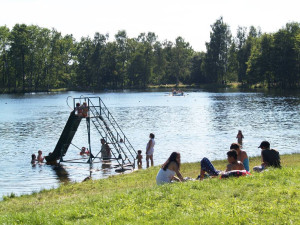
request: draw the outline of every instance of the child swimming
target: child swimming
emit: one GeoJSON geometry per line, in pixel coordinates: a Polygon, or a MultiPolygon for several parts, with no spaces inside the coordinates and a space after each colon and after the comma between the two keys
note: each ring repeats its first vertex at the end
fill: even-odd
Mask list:
{"type": "Polygon", "coordinates": [[[34,155],[33,153],[32,156],[31,164],[35,165],[37,160],[36,157],[35,153],[34,155]]]}
{"type": "Polygon", "coordinates": [[[37,159],[38,163],[43,163],[44,159],[44,157],[42,155],[42,151],[40,150],[38,151],[38,155],[37,159]]]}

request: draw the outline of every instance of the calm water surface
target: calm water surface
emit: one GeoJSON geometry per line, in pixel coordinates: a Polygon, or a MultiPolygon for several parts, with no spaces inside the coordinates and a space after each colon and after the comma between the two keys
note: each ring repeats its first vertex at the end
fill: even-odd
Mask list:
{"type": "MultiPolygon", "coordinates": [[[[196,91],[186,93],[185,97],[171,97],[167,92],[134,92],[112,93],[84,93],[74,92],[49,94],[45,93],[18,95],[0,95],[0,131],[2,156],[0,160],[0,197],[12,193],[19,195],[56,187],[63,182],[80,182],[91,174],[94,179],[99,179],[114,174],[114,169],[108,168],[109,166],[96,163],[91,166],[87,164],[79,164],[63,163],[61,167],[45,165],[39,165],[32,167],[30,163],[32,153],[36,153],[41,148],[45,156],[54,149],[71,111],[66,102],[68,96],[78,97],[83,96],[100,96],[105,103],[136,150],[141,149],[144,154],[149,133],[153,132],[156,136],[156,143],[154,157],[156,165],[164,162],[173,150],[181,153],[183,162],[193,162],[198,161],[205,156],[211,159],[224,159],[231,143],[236,141],[237,130],[241,129],[245,137],[243,145],[249,156],[256,156],[260,154],[258,146],[262,140],[268,140],[273,148],[279,150],[281,154],[300,152],[299,138],[300,134],[300,93],[284,94],[229,92],[212,92],[196,91]]],[[[72,143],[78,147],[87,146],[86,123],[82,121],[72,143]]],[[[99,136],[92,129],[92,148],[94,153],[100,150],[99,136]]],[[[64,159],[80,158],[78,149],[71,145],[64,159]]]]}

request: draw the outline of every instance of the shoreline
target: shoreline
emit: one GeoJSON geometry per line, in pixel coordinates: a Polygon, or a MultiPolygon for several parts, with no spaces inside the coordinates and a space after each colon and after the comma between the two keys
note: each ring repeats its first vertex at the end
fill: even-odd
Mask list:
{"type": "MultiPolygon", "coordinates": [[[[14,198],[19,198],[25,196],[31,196],[31,195],[45,191],[49,191],[54,190],[60,188],[60,186],[65,185],[80,184],[86,181],[85,178],[84,180],[80,182],[72,181],[68,182],[60,183],[58,187],[54,188],[47,189],[43,189],[43,188],[39,191],[34,191],[33,190],[31,194],[24,194],[18,195],[14,193],[13,192],[8,195],[6,195],[0,196],[0,200],[1,198],[0,202],[5,199],[14,198]]],[[[118,173],[110,175],[107,177],[102,177],[98,179],[93,179],[93,177],[92,176],[90,180],[91,180],[95,181],[108,179],[112,177],[124,175],[128,175],[134,173],[138,171],[146,171],[150,168],[143,168],[141,169],[136,169],[131,171],[118,173]]],[[[212,164],[216,165],[216,168],[220,167],[222,171],[222,167],[219,166],[223,163],[223,170],[228,163],[226,158],[223,159],[221,159],[211,160],[212,164]]],[[[189,162],[181,163],[186,167],[190,165],[193,166],[198,163],[199,167],[199,171],[200,173],[200,161],[195,161],[197,162],[189,162]]],[[[289,157],[293,155],[299,156],[300,159],[300,153],[295,152],[293,153],[289,153],[281,155],[279,156],[285,157],[289,157]]],[[[249,162],[252,158],[255,162],[261,159],[260,155],[256,156],[253,156],[249,157],[249,162]]],[[[158,166],[150,167],[151,168],[160,168],[161,165],[156,165],[158,166]]],[[[254,166],[250,167],[250,172],[255,172],[251,169],[254,166]]],[[[44,164],[48,166],[50,165],[51,167],[51,164],[45,164],[47,163],[44,164]]]]}
{"type": "Polygon", "coordinates": [[[245,86],[240,83],[230,83],[226,84],[178,84],[180,85],[173,84],[169,84],[149,85],[146,87],[135,87],[117,88],[111,87],[113,88],[103,88],[99,89],[89,88],[88,87],[84,88],[72,87],[74,88],[66,88],[68,87],[60,88],[47,89],[31,90],[24,91],[21,89],[8,91],[8,90],[0,87],[0,94],[19,94],[40,93],[44,93],[67,92],[71,91],[84,92],[123,92],[127,90],[132,91],[136,90],[139,91],[146,91],[158,89],[163,90],[168,90],[170,93],[173,88],[184,89],[209,89],[207,90],[216,89],[228,89],[244,91],[256,91],[260,92],[269,91],[287,91],[291,90],[295,91],[300,90],[300,88],[294,88],[292,89],[288,88],[284,89],[279,87],[271,87],[269,88],[259,84],[250,86],[252,87],[245,86]]]}
{"type": "MultiPolygon", "coordinates": [[[[117,176],[111,176],[106,179],[96,180],[89,180],[85,182],[62,185],[56,189],[46,190],[31,194],[18,197],[6,197],[0,204],[0,224],[100,224],[124,224],[241,224],[283,224],[287,222],[295,224],[299,223],[300,203],[299,195],[300,153],[281,155],[282,170],[271,168],[261,173],[253,172],[251,176],[225,179],[206,179],[202,181],[192,181],[180,183],[175,183],[157,186],[155,180],[159,167],[157,166],[127,174],[121,174],[117,176]]],[[[200,169],[199,162],[182,164],[181,171],[183,176],[196,177],[200,169]]],[[[225,169],[225,160],[212,161],[217,169],[225,169]]],[[[250,168],[260,164],[260,157],[250,157],[250,168]]]]}

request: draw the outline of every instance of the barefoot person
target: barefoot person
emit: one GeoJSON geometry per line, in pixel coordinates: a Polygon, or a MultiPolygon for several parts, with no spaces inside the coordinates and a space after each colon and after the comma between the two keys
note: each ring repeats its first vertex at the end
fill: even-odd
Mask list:
{"type": "Polygon", "coordinates": [[[210,160],[205,157],[201,160],[200,165],[201,163],[200,176],[200,180],[203,180],[204,178],[205,173],[208,173],[209,175],[214,177],[219,175],[220,174],[234,170],[245,170],[243,163],[237,160],[237,152],[233,149],[227,152],[227,158],[229,165],[228,163],[227,167],[225,171],[216,170],[212,163],[211,164],[210,160]]]}
{"type": "Polygon", "coordinates": [[[138,169],[141,169],[142,167],[142,161],[143,157],[142,154],[142,150],[138,150],[138,154],[136,158],[137,159],[137,163],[138,169]]]}
{"type": "Polygon", "coordinates": [[[149,137],[150,139],[147,144],[146,149],[146,159],[147,169],[149,166],[149,158],[151,162],[151,166],[154,166],[153,156],[154,150],[155,140],[154,142],[155,135],[152,133],[150,133],[149,137]]]}
{"type": "Polygon", "coordinates": [[[169,183],[173,180],[179,181],[182,182],[183,180],[183,178],[180,172],[181,159],[180,158],[180,153],[176,152],[173,152],[165,163],[163,164],[158,173],[156,179],[157,184],[159,185],[167,183],[169,183]],[[177,178],[175,175],[175,174],[178,176],[177,178]]]}

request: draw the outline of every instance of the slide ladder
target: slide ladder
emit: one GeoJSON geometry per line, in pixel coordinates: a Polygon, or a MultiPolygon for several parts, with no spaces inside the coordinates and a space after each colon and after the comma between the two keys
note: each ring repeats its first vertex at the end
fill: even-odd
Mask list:
{"type": "MultiPolygon", "coordinates": [[[[101,138],[105,140],[109,144],[111,151],[112,157],[111,159],[117,160],[118,163],[122,171],[126,167],[135,167],[135,159],[137,154],[134,148],[110,112],[100,97],[83,97],[79,98],[74,98],[74,103],[83,101],[87,103],[88,107],[89,113],[88,119],[91,124],[93,124],[101,138]]],[[[100,152],[91,159],[93,161],[95,160],[100,152]]]]}

